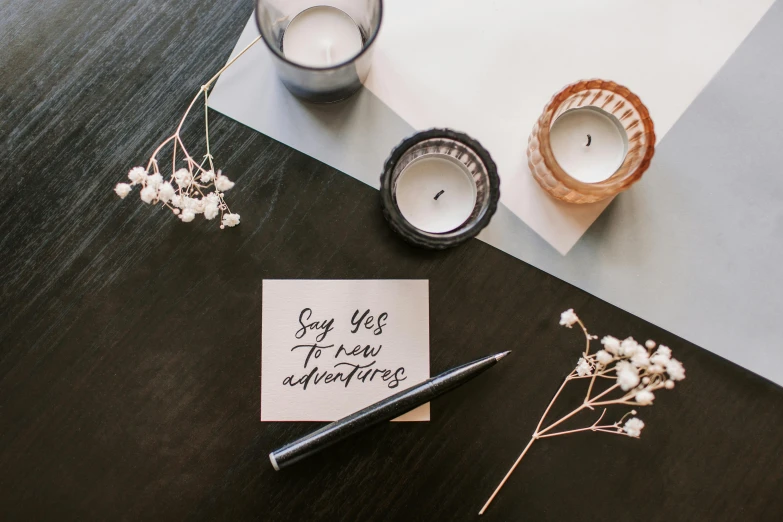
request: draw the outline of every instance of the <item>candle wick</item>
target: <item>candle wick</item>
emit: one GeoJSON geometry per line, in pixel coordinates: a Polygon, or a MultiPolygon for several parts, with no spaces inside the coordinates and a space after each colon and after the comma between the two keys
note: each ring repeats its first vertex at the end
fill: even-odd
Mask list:
{"type": "Polygon", "coordinates": [[[592,139],[590,134],[587,134],[587,140],[586,146],[590,147],[592,139]]]}
{"type": "Polygon", "coordinates": [[[434,196],[434,200],[438,200],[438,199],[445,191],[446,190],[441,190],[434,196]]]}

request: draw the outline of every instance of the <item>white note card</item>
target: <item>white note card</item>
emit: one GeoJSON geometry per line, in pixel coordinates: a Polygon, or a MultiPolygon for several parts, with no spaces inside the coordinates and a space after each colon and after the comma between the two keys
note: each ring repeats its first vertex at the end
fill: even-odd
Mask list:
{"type": "MultiPolygon", "coordinates": [[[[263,280],[261,370],[261,421],[334,421],[429,378],[429,305],[427,280],[263,280]]],[[[403,421],[430,421],[428,403],[396,419],[403,421]]]]}

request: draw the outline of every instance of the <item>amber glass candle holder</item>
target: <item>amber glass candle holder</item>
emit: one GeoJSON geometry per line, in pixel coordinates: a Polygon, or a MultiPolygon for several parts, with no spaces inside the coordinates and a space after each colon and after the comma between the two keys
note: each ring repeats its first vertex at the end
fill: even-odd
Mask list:
{"type": "Polygon", "coordinates": [[[593,203],[613,196],[627,189],[639,179],[647,169],[653,156],[656,141],[653,122],[646,107],[637,96],[628,89],[611,81],[597,80],[583,80],[567,86],[553,97],[536,123],[529,138],[527,153],[529,166],[533,176],[543,189],[555,198],[572,203],[593,203]],[[607,179],[592,183],[581,181],[569,175],[556,161],[550,141],[550,130],[555,121],[568,110],[591,107],[605,112],[617,119],[627,135],[628,149],[621,166],[607,179]]]}

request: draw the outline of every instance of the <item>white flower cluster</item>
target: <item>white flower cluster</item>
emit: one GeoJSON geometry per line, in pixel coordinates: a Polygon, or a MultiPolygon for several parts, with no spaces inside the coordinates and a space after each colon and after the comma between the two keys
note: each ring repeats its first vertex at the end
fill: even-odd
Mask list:
{"type": "Polygon", "coordinates": [[[579,320],[573,309],[569,309],[562,313],[561,312],[560,322],[559,324],[566,327],[571,328],[573,324],[577,323],[579,320]]]}
{"type": "Polygon", "coordinates": [[[188,163],[190,168],[180,168],[173,173],[171,181],[165,181],[157,168],[157,162],[153,161],[154,173],[150,174],[144,167],[134,167],[128,172],[129,183],[118,183],[113,190],[121,198],[125,198],[131,191],[133,186],[141,186],[140,197],[143,202],[149,204],[161,203],[168,208],[184,222],[192,222],[198,214],[202,214],[209,221],[221,214],[221,228],[237,226],[241,220],[239,214],[231,213],[224,200],[224,192],[232,188],[235,184],[220,171],[206,170],[191,162],[188,163]]]}
{"type": "Polygon", "coordinates": [[[632,437],[638,438],[640,436],[641,432],[645,425],[643,421],[635,417],[627,420],[623,427],[623,431],[628,435],[632,437]]]}
{"type": "MultiPolygon", "coordinates": [[[[627,404],[642,406],[652,405],[655,398],[655,391],[662,389],[673,389],[676,381],[685,379],[685,370],[681,362],[672,357],[672,350],[649,339],[642,345],[631,337],[621,340],[612,336],[606,336],[601,339],[602,349],[593,354],[588,354],[588,350],[580,357],[572,374],[573,378],[590,377],[594,380],[598,377],[617,380],[615,385],[625,394],[620,398],[606,403],[627,404]]],[[[615,427],[629,436],[638,437],[644,424],[640,419],[632,418],[620,429],[619,423],[615,427]]],[[[561,314],[560,324],[569,327],[580,321],[572,308],[561,314]]],[[[589,342],[596,337],[585,332],[589,350],[589,342]]]]}
{"type": "Polygon", "coordinates": [[[630,337],[622,341],[612,336],[606,336],[600,341],[604,348],[595,354],[595,361],[596,367],[608,370],[613,361],[618,384],[623,391],[628,391],[634,389],[641,383],[637,390],[636,400],[642,405],[647,405],[652,403],[654,396],[651,389],[663,387],[671,390],[674,386],[674,381],[679,381],[685,379],[685,371],[681,362],[671,357],[671,349],[662,345],[655,349],[656,343],[649,339],[643,346],[630,337]]]}

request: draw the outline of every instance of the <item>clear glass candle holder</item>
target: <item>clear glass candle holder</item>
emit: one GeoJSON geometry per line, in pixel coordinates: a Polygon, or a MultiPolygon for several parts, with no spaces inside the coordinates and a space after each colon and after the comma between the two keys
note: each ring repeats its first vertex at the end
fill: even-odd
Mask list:
{"type": "Polygon", "coordinates": [[[310,0],[257,0],[255,15],[257,24],[262,38],[271,51],[278,75],[289,91],[300,99],[315,103],[330,103],[340,101],[349,97],[360,89],[369,72],[371,64],[372,47],[379,31],[382,18],[383,4],[382,0],[325,0],[321,2],[310,0]],[[347,15],[356,25],[361,36],[361,46],[353,56],[329,65],[320,66],[304,65],[286,57],[284,45],[285,33],[293,19],[306,10],[325,7],[338,9],[347,15]]]}
{"type": "Polygon", "coordinates": [[[448,129],[431,129],[416,134],[404,140],[394,148],[385,163],[381,179],[380,197],[383,213],[393,230],[409,242],[418,246],[434,249],[443,249],[453,247],[474,237],[488,225],[497,208],[500,197],[500,180],[496,165],[489,153],[480,143],[465,134],[448,129]],[[433,204],[428,210],[437,221],[439,212],[449,212],[455,210],[453,205],[467,203],[466,212],[453,223],[453,228],[449,226],[437,232],[429,231],[423,222],[415,224],[402,212],[398,196],[402,178],[411,172],[411,167],[422,161],[444,162],[458,178],[462,173],[471,189],[468,201],[457,201],[444,192],[436,179],[434,185],[420,192],[421,201],[433,204]]]}
{"type": "Polygon", "coordinates": [[[543,113],[534,126],[528,142],[527,156],[531,173],[542,188],[555,198],[572,203],[593,203],[615,195],[627,189],[642,177],[652,160],[656,140],[653,123],[648,110],[638,97],[627,88],[610,81],[594,79],[581,81],[567,86],[555,95],[546,106],[543,113]],[[627,135],[628,149],[622,164],[612,175],[605,180],[591,183],[578,180],[568,174],[558,163],[553,153],[550,138],[550,130],[557,119],[567,111],[583,107],[592,107],[604,111],[617,119],[627,135]]]}

